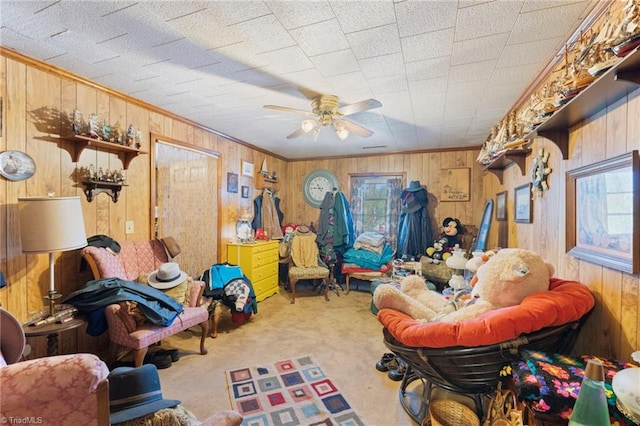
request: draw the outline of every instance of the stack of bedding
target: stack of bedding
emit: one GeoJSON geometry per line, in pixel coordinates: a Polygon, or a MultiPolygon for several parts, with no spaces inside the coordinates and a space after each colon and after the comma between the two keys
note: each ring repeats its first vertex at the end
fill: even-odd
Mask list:
{"type": "Polygon", "coordinates": [[[356,238],[354,245],[346,251],[343,257],[344,262],[342,266],[342,274],[372,272],[385,273],[390,270],[390,263],[394,255],[394,251],[387,241],[384,235],[373,232],[365,232],[356,238]]]}

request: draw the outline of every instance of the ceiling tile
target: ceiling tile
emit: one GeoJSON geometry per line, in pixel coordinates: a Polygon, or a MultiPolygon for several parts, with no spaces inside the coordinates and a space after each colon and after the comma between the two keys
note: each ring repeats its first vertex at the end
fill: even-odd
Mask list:
{"type": "Polygon", "coordinates": [[[344,35],[340,29],[337,20],[333,19],[308,26],[290,30],[290,34],[302,49],[308,56],[312,56],[347,49],[349,45],[344,35]]]}
{"type": "Polygon", "coordinates": [[[442,57],[436,58],[412,62],[408,62],[405,64],[407,77],[409,81],[413,81],[425,79],[430,79],[438,77],[448,77],[451,58],[450,56],[444,56],[442,57]]]}
{"type": "Polygon", "coordinates": [[[567,39],[569,35],[568,32],[578,24],[578,20],[585,8],[584,2],[576,3],[550,9],[545,9],[521,14],[518,19],[513,29],[512,36],[509,41],[510,44],[520,43],[538,39],[545,39],[559,37],[567,39]]]}
{"type": "Polygon", "coordinates": [[[523,1],[512,0],[510,1],[498,1],[478,4],[473,6],[459,9],[456,26],[455,40],[458,41],[464,40],[512,31],[514,25],[518,17],[523,1]]]}
{"type": "Polygon", "coordinates": [[[358,0],[347,1],[339,0],[330,2],[331,6],[335,13],[345,34],[351,33],[383,26],[390,24],[395,24],[396,20],[395,12],[393,3],[388,1],[376,1],[370,2],[358,0]]]}
{"type": "Polygon", "coordinates": [[[454,42],[453,47],[451,61],[451,65],[457,65],[485,61],[489,59],[497,59],[501,57],[505,45],[509,37],[510,33],[504,33],[460,41],[454,42]]]}
{"type": "Polygon", "coordinates": [[[266,4],[272,12],[279,20],[286,29],[290,29],[297,28],[335,18],[333,11],[328,2],[324,1],[300,2],[266,1],[266,4]]]}
{"type": "Polygon", "coordinates": [[[453,44],[454,29],[447,29],[439,31],[408,37],[402,39],[402,49],[405,61],[409,62],[446,56],[451,55],[453,44]]]}
{"type": "Polygon", "coordinates": [[[404,1],[395,3],[399,34],[400,38],[454,27],[455,25],[457,13],[457,6],[455,2],[437,1],[404,1]]]}
{"type": "Polygon", "coordinates": [[[345,35],[357,59],[363,59],[401,52],[401,47],[396,26],[394,25],[383,26],[345,35]]]}
{"type": "Polygon", "coordinates": [[[358,62],[350,49],[346,49],[346,50],[334,52],[316,56],[311,58],[314,65],[318,68],[319,72],[325,76],[330,76],[354,72],[361,70],[358,62]]]}
{"type": "Polygon", "coordinates": [[[368,78],[376,78],[406,73],[402,55],[399,53],[393,54],[385,55],[359,60],[360,66],[364,74],[368,78]]]}

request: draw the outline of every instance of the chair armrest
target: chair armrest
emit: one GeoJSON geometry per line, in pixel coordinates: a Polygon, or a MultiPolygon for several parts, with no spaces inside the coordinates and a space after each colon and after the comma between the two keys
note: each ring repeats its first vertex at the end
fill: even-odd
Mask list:
{"type": "Polygon", "coordinates": [[[197,307],[201,306],[202,302],[202,298],[204,291],[205,286],[205,282],[200,280],[190,280],[188,289],[188,293],[189,307],[197,307]]]}
{"type": "Polygon", "coordinates": [[[5,417],[28,417],[39,418],[47,424],[109,425],[108,393],[107,378],[109,371],[105,363],[95,355],[85,353],[41,358],[12,364],[0,369],[0,386],[2,398],[1,415],[5,417]]]}

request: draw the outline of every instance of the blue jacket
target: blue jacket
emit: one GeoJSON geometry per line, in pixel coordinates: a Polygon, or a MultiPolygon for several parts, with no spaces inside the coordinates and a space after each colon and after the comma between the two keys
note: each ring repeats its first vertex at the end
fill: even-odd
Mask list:
{"type": "Polygon", "coordinates": [[[106,320],[104,316],[104,310],[108,305],[125,301],[135,301],[150,323],[157,325],[170,326],[176,317],[183,312],[183,305],[159,290],[147,285],[115,278],[108,278],[89,281],[85,284],[85,287],[70,294],[63,301],[74,306],[80,311],[88,315],[89,323],[87,329],[87,333],[93,336],[98,336],[107,330],[106,320]]]}

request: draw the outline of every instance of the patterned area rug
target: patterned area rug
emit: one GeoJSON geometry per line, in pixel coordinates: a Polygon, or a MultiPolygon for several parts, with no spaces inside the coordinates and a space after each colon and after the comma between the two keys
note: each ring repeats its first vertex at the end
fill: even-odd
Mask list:
{"type": "Polygon", "coordinates": [[[332,381],[309,355],[251,367],[238,369],[226,372],[228,387],[233,406],[244,416],[243,426],[294,426],[298,425],[315,426],[329,425],[364,426],[364,424],[332,381]]]}

